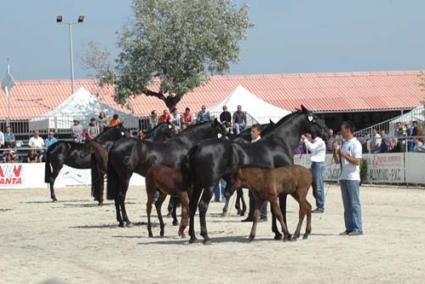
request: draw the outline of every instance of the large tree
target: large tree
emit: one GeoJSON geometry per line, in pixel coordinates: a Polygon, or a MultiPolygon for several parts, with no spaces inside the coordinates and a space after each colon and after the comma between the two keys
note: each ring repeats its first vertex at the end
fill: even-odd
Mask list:
{"type": "Polygon", "coordinates": [[[131,21],[119,34],[118,46],[120,50],[113,67],[108,64],[99,63],[99,59],[103,61],[106,54],[91,45],[91,50],[84,60],[86,64],[96,69],[98,78],[103,82],[115,85],[115,100],[124,104],[129,96],[142,94],[156,97],[164,101],[168,108],[174,108],[185,94],[208,80],[209,76],[226,72],[229,68],[229,64],[238,61],[240,49],[239,42],[246,37],[246,31],[251,25],[248,19],[248,10],[246,5],[238,6],[231,0],[133,0],[132,5],[134,13],[134,17],[131,21]]]}

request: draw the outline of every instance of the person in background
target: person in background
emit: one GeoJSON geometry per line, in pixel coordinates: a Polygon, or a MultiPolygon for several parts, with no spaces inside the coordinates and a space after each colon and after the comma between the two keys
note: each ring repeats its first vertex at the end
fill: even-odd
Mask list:
{"type": "Polygon", "coordinates": [[[332,147],[335,142],[336,139],[335,136],[333,129],[329,129],[329,138],[326,142],[326,148],[327,152],[332,152],[332,147]]]}
{"type": "Polygon", "coordinates": [[[83,129],[81,125],[79,120],[74,120],[74,123],[71,130],[72,130],[72,134],[73,136],[74,142],[79,143],[83,143],[83,129]]]}
{"type": "Polygon", "coordinates": [[[159,117],[159,121],[160,123],[164,122],[168,122],[171,123],[172,119],[171,115],[170,114],[168,109],[164,109],[163,114],[159,117]]]}
{"type": "Polygon", "coordinates": [[[193,123],[193,116],[191,112],[189,107],[186,107],[185,111],[182,116],[181,118],[181,122],[182,130],[186,129],[187,127],[193,123]]]}
{"type": "Polygon", "coordinates": [[[38,160],[35,149],[31,149],[30,151],[29,149],[27,156],[27,160],[26,158],[27,163],[34,163],[38,162],[38,160]]]}
{"type": "Polygon", "coordinates": [[[390,145],[390,141],[385,131],[386,130],[381,130],[380,135],[382,139],[380,147],[377,153],[387,153],[389,150],[390,145]]]}
{"type": "Polygon", "coordinates": [[[393,137],[390,141],[389,150],[389,152],[394,153],[399,153],[403,152],[401,144],[399,140],[400,139],[394,138],[393,137]]]}
{"type": "Polygon", "coordinates": [[[0,130],[0,148],[3,148],[5,144],[5,140],[3,132],[0,130]]]}
{"type": "Polygon", "coordinates": [[[110,121],[109,119],[108,126],[111,127],[116,126],[122,123],[120,119],[119,120],[119,116],[118,114],[114,114],[112,119],[110,121]]]}
{"type": "Polygon", "coordinates": [[[223,107],[223,112],[221,113],[219,118],[221,123],[228,129],[231,129],[232,125],[232,119],[231,114],[228,110],[227,106],[225,104],[223,107]]]}
{"type": "Polygon", "coordinates": [[[137,138],[141,140],[143,140],[145,136],[144,132],[142,131],[144,130],[140,130],[137,135],[137,138]]]}
{"type": "Polygon", "coordinates": [[[98,116],[97,120],[97,124],[99,128],[99,131],[100,133],[104,131],[104,128],[108,126],[108,121],[106,117],[105,112],[101,111],[98,116]]]}
{"type": "Polygon", "coordinates": [[[378,131],[379,130],[375,129],[376,128],[372,129],[372,134],[370,147],[371,149],[371,153],[378,153],[380,149],[382,140],[381,136],[378,131]]]}
{"type": "Polygon", "coordinates": [[[340,184],[342,196],[344,211],[345,231],[341,235],[357,236],[363,234],[361,209],[360,194],[360,164],[362,157],[362,151],[360,143],[353,135],[354,125],[350,122],[343,122],[341,126],[341,131],[344,141],[340,147],[334,144],[333,153],[334,159],[336,163],[341,165],[340,184]]]}
{"type": "MultiPolygon", "coordinates": [[[[251,143],[256,143],[261,140],[261,135],[260,137],[261,129],[261,125],[257,124],[255,124],[251,126],[251,143]]],[[[255,204],[254,203],[254,198],[250,190],[249,193],[249,211],[248,215],[246,219],[242,220],[242,222],[249,222],[253,221],[255,204]]],[[[261,207],[261,214],[260,221],[263,222],[267,221],[267,201],[264,201],[261,207]]]]}
{"type": "Polygon", "coordinates": [[[202,105],[201,110],[197,115],[196,122],[198,124],[207,122],[211,121],[210,113],[207,111],[206,110],[206,106],[204,105],[202,105]]]}
{"type": "Polygon", "coordinates": [[[171,123],[174,125],[176,133],[180,133],[181,129],[181,117],[177,110],[177,108],[173,108],[171,115],[172,117],[171,123]]]}
{"type": "Polygon", "coordinates": [[[31,150],[34,150],[34,154],[37,162],[42,162],[44,154],[44,145],[45,147],[44,141],[39,135],[39,131],[35,129],[34,134],[30,139],[28,143],[29,147],[30,145],[31,150]]]}
{"type": "Polygon", "coordinates": [[[425,146],[423,142],[418,138],[414,138],[414,143],[413,152],[421,152],[421,153],[425,152],[425,146]]]}
{"type": "Polygon", "coordinates": [[[90,139],[94,139],[99,133],[99,129],[96,123],[96,119],[95,118],[91,118],[89,124],[87,131],[87,137],[90,139]]]}
{"type": "Polygon", "coordinates": [[[54,136],[53,132],[49,130],[48,135],[44,142],[45,146],[47,149],[52,145],[58,141],[54,136]]]}
{"type": "Polygon", "coordinates": [[[325,167],[324,166],[326,151],[326,145],[324,141],[312,130],[312,133],[308,133],[302,136],[302,140],[304,141],[306,148],[310,151],[311,155],[311,170],[313,177],[313,182],[312,186],[313,190],[313,194],[316,200],[316,209],[311,212],[314,213],[324,213],[324,205],[325,199],[324,188],[323,175],[325,167]]]}
{"type": "Polygon", "coordinates": [[[16,161],[16,152],[12,149],[8,149],[8,150],[3,152],[2,159],[4,163],[12,163],[16,161]]]}
{"type": "Polygon", "coordinates": [[[5,131],[4,136],[5,146],[9,148],[14,148],[16,144],[15,134],[12,131],[11,127],[9,126],[6,127],[6,133],[5,131]]]}
{"type": "Polygon", "coordinates": [[[240,105],[237,106],[237,110],[233,115],[233,120],[235,132],[236,136],[237,135],[246,127],[246,116],[244,112],[242,110],[242,106],[240,105]]]}
{"type": "Polygon", "coordinates": [[[157,126],[159,121],[159,118],[156,112],[156,110],[152,110],[150,115],[149,118],[149,130],[151,130],[157,126]]]}

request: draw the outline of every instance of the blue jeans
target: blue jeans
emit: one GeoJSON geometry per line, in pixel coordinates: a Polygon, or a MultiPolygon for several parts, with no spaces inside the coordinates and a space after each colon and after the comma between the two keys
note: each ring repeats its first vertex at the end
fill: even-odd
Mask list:
{"type": "Polygon", "coordinates": [[[240,134],[240,133],[246,126],[246,124],[244,123],[235,123],[235,134],[238,134],[236,135],[240,134]]]}
{"type": "Polygon", "coordinates": [[[347,232],[358,231],[362,231],[362,220],[361,213],[360,194],[360,190],[359,181],[355,180],[340,180],[340,184],[343,202],[344,210],[344,218],[346,230],[347,232]]]}
{"type": "Polygon", "coordinates": [[[323,180],[324,164],[323,162],[312,162],[311,166],[311,170],[313,177],[313,191],[316,201],[316,207],[319,209],[324,209],[324,197],[325,199],[324,192],[324,184],[323,180]]]}
{"type": "Polygon", "coordinates": [[[216,187],[215,186],[214,195],[214,201],[217,202],[223,201],[225,197],[224,196],[224,192],[226,187],[226,183],[224,179],[220,179],[216,187]]]}

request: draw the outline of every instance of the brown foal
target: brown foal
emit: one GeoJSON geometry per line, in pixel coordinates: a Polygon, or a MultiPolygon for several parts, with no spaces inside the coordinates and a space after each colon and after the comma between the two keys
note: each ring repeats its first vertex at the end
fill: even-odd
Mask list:
{"type": "Polygon", "coordinates": [[[151,221],[150,217],[152,208],[152,204],[154,200],[155,191],[159,190],[160,194],[159,198],[155,203],[157,213],[160,224],[160,236],[164,237],[164,224],[161,212],[161,207],[167,195],[176,196],[180,198],[182,211],[180,225],[178,233],[182,238],[185,237],[184,231],[188,223],[189,200],[188,193],[182,189],[182,178],[180,170],[161,165],[153,165],[148,171],[145,178],[147,194],[147,203],[146,207],[148,219],[148,229],[149,237],[153,237],[151,226],[151,221]]]}
{"type": "Polygon", "coordinates": [[[232,175],[232,186],[225,194],[231,196],[235,190],[244,187],[252,191],[255,201],[254,219],[249,239],[252,241],[255,237],[257,223],[260,217],[260,210],[261,206],[264,201],[269,201],[271,205],[272,214],[280,221],[284,235],[284,240],[290,240],[291,236],[288,231],[286,223],[284,222],[282,214],[278,204],[278,196],[283,193],[292,195],[299,204],[299,220],[298,225],[294,234],[291,240],[295,240],[300,237],[300,232],[304,217],[307,215],[307,224],[305,233],[303,237],[305,240],[311,232],[311,206],[307,200],[307,194],[313,180],[311,172],[303,166],[295,165],[271,169],[249,168],[241,168],[232,175]]]}

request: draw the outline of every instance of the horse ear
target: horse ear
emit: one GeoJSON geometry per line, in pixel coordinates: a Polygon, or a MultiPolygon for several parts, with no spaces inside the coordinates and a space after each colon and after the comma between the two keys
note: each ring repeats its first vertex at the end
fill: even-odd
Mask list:
{"type": "Polygon", "coordinates": [[[309,113],[310,111],[303,105],[301,105],[301,109],[303,113],[309,113]]]}

